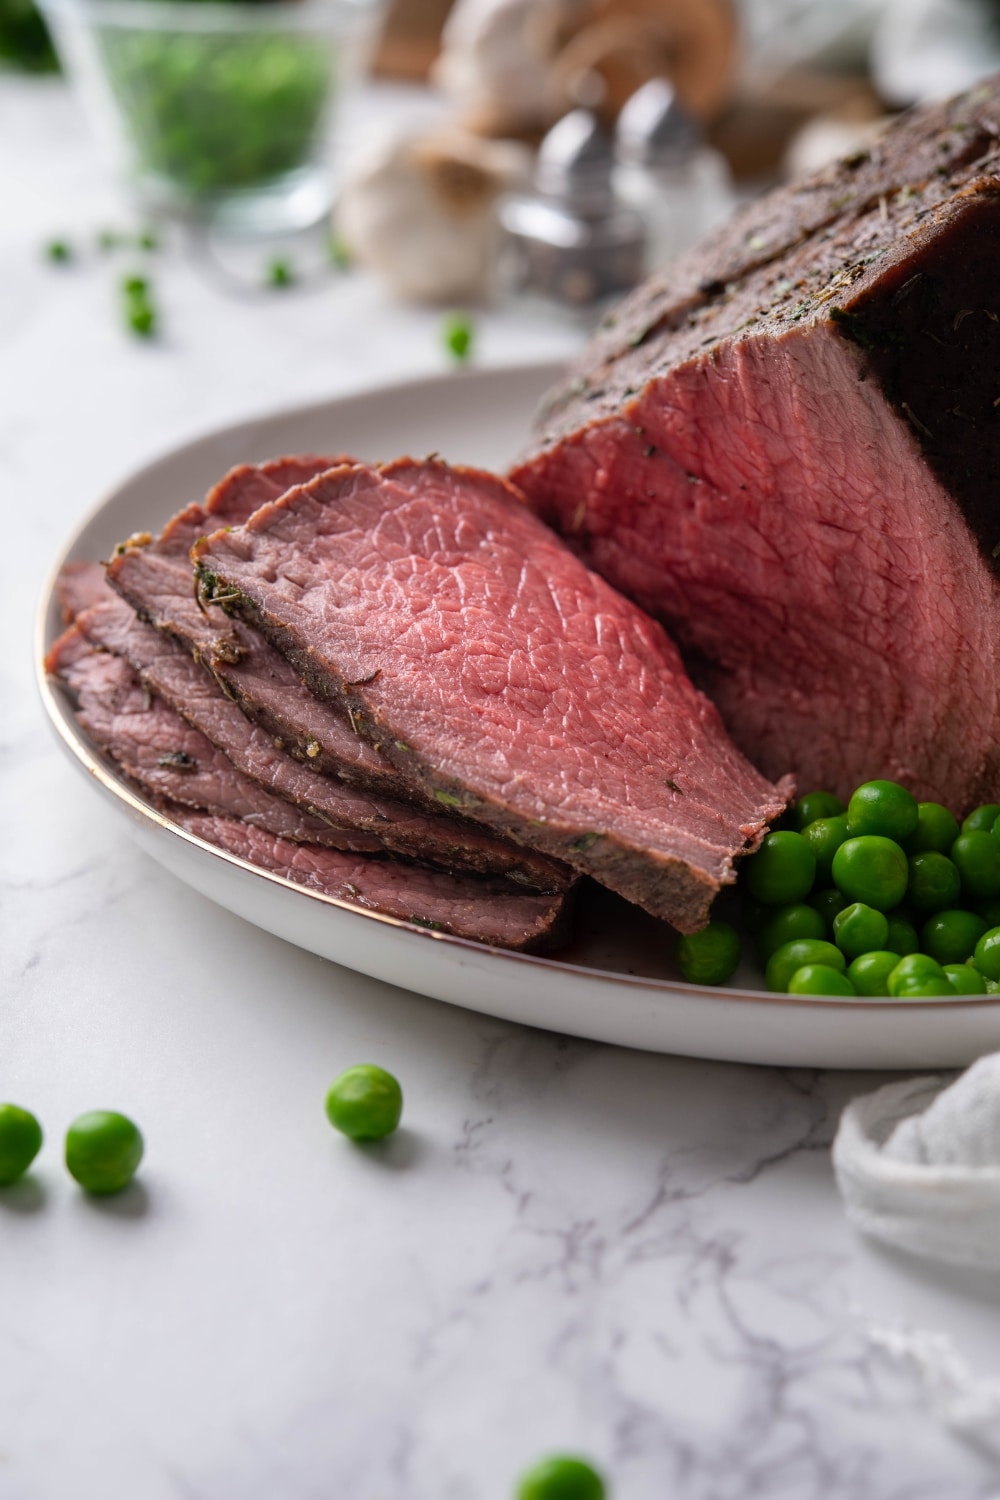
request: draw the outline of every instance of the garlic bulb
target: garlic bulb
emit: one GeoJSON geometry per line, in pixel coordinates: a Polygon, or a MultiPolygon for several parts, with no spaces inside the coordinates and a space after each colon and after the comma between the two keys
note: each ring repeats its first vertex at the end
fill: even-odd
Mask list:
{"type": "Polygon", "coordinates": [[[338,231],[356,261],[380,275],[399,296],[415,301],[477,301],[491,295],[501,235],[494,207],[498,196],[525,178],[531,161],[525,149],[515,143],[490,141],[453,129],[420,137],[404,129],[374,145],[357,159],[344,184],[336,215],[338,231]]]}

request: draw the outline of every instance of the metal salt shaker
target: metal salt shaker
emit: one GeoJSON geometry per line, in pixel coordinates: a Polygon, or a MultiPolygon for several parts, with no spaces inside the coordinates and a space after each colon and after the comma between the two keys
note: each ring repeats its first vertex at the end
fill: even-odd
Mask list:
{"type": "Polygon", "coordinates": [[[668,80],[653,78],[633,94],[620,112],[615,135],[616,168],[615,183],[622,198],[643,215],[647,226],[647,254],[645,270],[654,270],[699,240],[732,212],[734,198],[728,166],[723,157],[704,143],[698,123],[682,108],[668,80]]]}
{"type": "Polygon", "coordinates": [[[621,199],[614,182],[614,149],[610,138],[591,111],[578,107],[557,123],[544,138],[539,149],[532,191],[507,197],[500,206],[501,221],[516,253],[518,284],[571,306],[585,306],[630,288],[642,277],[646,234],[643,216],[621,199]]]}

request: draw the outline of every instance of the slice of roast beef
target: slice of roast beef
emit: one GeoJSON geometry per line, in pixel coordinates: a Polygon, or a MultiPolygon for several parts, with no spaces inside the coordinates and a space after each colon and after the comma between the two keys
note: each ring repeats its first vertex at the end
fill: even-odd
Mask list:
{"type": "Polygon", "coordinates": [[[570,901],[566,893],[547,895],[516,891],[509,883],[402,866],[390,860],[372,860],[310,845],[298,845],[231,818],[214,817],[167,805],[167,814],[195,835],[229,853],[325,895],[423,928],[498,947],[530,952],[554,949],[565,939],[570,901]]]}
{"type": "Polygon", "coordinates": [[[548,851],[687,931],[703,925],[716,890],[733,878],[733,859],[755,846],[785,798],[746,762],[727,738],[714,707],[692,687],[664,631],[579,563],[504,482],[482,472],[406,460],[377,470],[358,465],[331,471],[258,510],[244,527],[218,532],[195,545],[202,597],[252,621],[287,655],[315,691],[344,706],[356,730],[392,760],[411,784],[527,845],[548,851]]]}
{"type": "Polygon", "coordinates": [[[61,610],[64,624],[69,624],[81,613],[107,597],[108,591],[103,568],[98,562],[71,562],[63,566],[56,581],[55,594],[61,610]]]}
{"type": "Polygon", "coordinates": [[[849,160],[756,206],[722,236],[627,301],[543,411],[536,445],[512,475],[536,509],[592,567],[666,623],[742,749],[769,775],[791,770],[801,786],[826,785],[844,794],[870,776],[895,776],[923,797],[962,809],[1000,794],[1000,525],[993,491],[1000,446],[1000,306],[993,286],[1000,261],[1000,86],[995,79],[955,103],[918,110],[887,131],[869,156],[849,160]],[[690,295],[691,267],[699,258],[717,278],[690,295]]]}
{"type": "Polygon", "coordinates": [[[357,840],[336,847],[380,849],[451,871],[467,871],[504,876],[534,890],[553,891],[567,888],[573,878],[569,867],[500,837],[464,819],[379,796],[318,773],[293,759],[223,694],[211,676],[168,637],[138,619],[127,604],[105,586],[103,600],[78,616],[78,630],[95,646],[124,658],[147,686],[230,761],[246,777],[334,829],[352,833],[357,840]]]}
{"type": "Polygon", "coordinates": [[[371,854],[386,852],[377,837],[356,829],[332,829],[324,819],[276,797],[235,769],[230,760],[143,684],[124,659],[94,649],[79,626],[71,626],[54,645],[46,661],[47,669],[68,687],[77,701],[77,718],[87,734],[142,790],[198,810],[239,819],[282,839],[371,854]]]}
{"type": "MultiPolygon", "coordinates": [[[[287,662],[254,630],[241,621],[227,619],[219,609],[207,613],[195,599],[189,550],[199,536],[219,525],[241,525],[263,500],[277,499],[298,469],[298,480],[318,471],[308,461],[283,460],[257,467],[243,465],[231,471],[209,495],[205,506],[191,505],[174,517],[155,540],[145,532],[120,545],[107,568],[108,580],[142,618],[178,641],[213,674],[221,689],[289,753],[320,771],[389,797],[412,796],[390,763],[354,732],[343,714],[309,694],[287,662]]],[[[316,459],[313,463],[328,468],[337,461],[316,459]]]]}

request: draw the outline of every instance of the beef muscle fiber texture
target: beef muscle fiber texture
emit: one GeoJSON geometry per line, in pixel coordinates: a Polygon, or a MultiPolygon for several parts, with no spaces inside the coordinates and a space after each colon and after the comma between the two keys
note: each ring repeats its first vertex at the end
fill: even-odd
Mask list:
{"type": "MultiPolygon", "coordinates": [[[[77,628],[93,646],[124,658],[146,686],[207,743],[215,756],[223,756],[239,774],[293,804],[341,836],[307,840],[346,848],[380,850],[449,870],[504,875],[531,889],[554,891],[567,887],[573,875],[567,867],[483,829],[468,820],[383,797],[317,772],[295,760],[223,693],[215,680],[172,640],[136,617],[127,604],[104,585],[103,599],[77,616],[77,628]]],[[[199,801],[194,806],[247,817],[237,806],[199,801]]],[[[163,794],[183,803],[190,798],[164,790],[163,794]]],[[[188,775],[183,786],[190,792],[194,779],[188,775]]],[[[124,757],[112,748],[113,757],[124,763],[124,757]]],[[[199,763],[207,759],[201,751],[196,757],[199,763]]],[[[266,824],[280,834],[285,829],[266,824]]]]}
{"type": "Polygon", "coordinates": [[[785,799],[732,746],[711,703],[693,689],[664,631],[583,566],[503,482],[481,472],[403,460],[379,470],[358,466],[333,470],[258,510],[244,527],[215,533],[194,547],[205,603],[217,598],[258,626],[299,669],[317,692],[344,705],[358,733],[388,756],[405,776],[445,804],[564,860],[686,931],[702,926],[716,890],[732,878],[734,858],[754,846],[785,799]]]}
{"type": "MultiPolygon", "coordinates": [[[[198,537],[219,527],[241,525],[261,504],[279,497],[284,490],[346,460],[284,458],[261,466],[241,465],[230,471],[209,493],[204,506],[194,503],[173,517],[158,537],[142,534],[120,545],[107,568],[108,581],[143,619],[176,640],[212,674],[222,691],[292,755],[319,771],[393,798],[405,795],[405,786],[392,765],[352,731],[344,714],[310,695],[289,665],[259,633],[241,621],[228,619],[218,610],[206,613],[195,600],[190,549],[198,537]]],[[[68,601],[82,593],[87,581],[68,576],[62,590],[68,601]]]]}
{"type": "Polygon", "coordinates": [[[166,804],[163,811],[190,832],[238,857],[323,894],[428,929],[491,945],[529,952],[552,949],[565,939],[570,897],[566,892],[549,895],[518,891],[507,882],[451,875],[440,871],[424,870],[319,847],[294,843],[233,818],[213,816],[166,804]]]}
{"type": "Polygon", "coordinates": [[[1000,297],[995,293],[1000,265],[1000,85],[995,79],[957,100],[903,116],[873,147],[751,206],[717,237],[660,274],[621,306],[540,414],[536,444],[512,473],[532,505],[592,567],[666,623],[741,748],[769,775],[792,771],[801,787],[828,786],[843,793],[868,777],[893,775],[920,795],[963,809],[1000,793],[1000,513],[995,490],[1000,457],[1000,297]]]}
{"type": "Polygon", "coordinates": [[[240,773],[199,734],[146,690],[123,658],[95,650],[78,627],[72,625],[51,647],[45,666],[75,694],[81,726],[170,819],[221,849],[324,894],[436,931],[515,950],[538,951],[559,945],[566,934],[573,892],[539,893],[521,890],[507,881],[400,865],[381,855],[377,841],[362,833],[333,831],[320,820],[265,791],[240,773]]]}
{"type": "Polygon", "coordinates": [[[46,661],[47,669],[65,683],[77,701],[77,719],[86,732],[129,778],[148,793],[205,812],[235,818],[296,843],[306,842],[346,850],[378,854],[386,852],[378,839],[365,831],[332,828],[320,817],[289,804],[240,773],[228,758],[146,687],[123,659],[93,648],[79,626],[71,626],[54,645],[46,661]]]}

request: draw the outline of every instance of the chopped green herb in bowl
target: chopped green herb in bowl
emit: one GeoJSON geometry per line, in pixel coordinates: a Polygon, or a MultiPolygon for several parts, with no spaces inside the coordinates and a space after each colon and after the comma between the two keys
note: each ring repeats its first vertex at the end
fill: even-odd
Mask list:
{"type": "Polygon", "coordinates": [[[282,229],[319,221],[329,207],[328,152],[331,112],[343,89],[358,73],[383,0],[131,0],[42,0],[71,74],[106,140],[113,125],[116,156],[135,197],[148,209],[233,221],[233,228],[282,229]]]}

